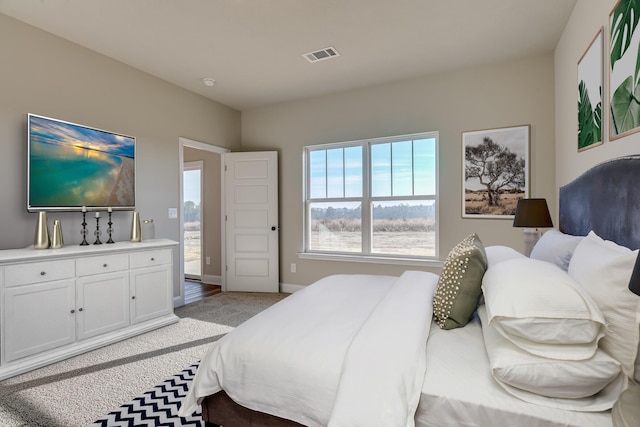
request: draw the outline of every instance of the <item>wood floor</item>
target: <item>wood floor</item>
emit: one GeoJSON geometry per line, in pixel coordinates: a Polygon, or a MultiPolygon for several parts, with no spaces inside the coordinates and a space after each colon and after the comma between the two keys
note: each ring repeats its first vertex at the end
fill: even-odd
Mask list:
{"type": "Polygon", "coordinates": [[[221,292],[221,286],[213,284],[207,284],[196,281],[188,280],[184,280],[185,305],[188,304],[199,301],[208,296],[216,294],[221,292]]]}

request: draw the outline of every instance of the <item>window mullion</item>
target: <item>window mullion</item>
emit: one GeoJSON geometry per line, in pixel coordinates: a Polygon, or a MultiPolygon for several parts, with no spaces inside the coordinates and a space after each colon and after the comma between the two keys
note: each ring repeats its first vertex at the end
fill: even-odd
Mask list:
{"type": "Polygon", "coordinates": [[[362,242],[362,250],[363,254],[371,254],[371,235],[372,231],[371,220],[371,205],[370,201],[371,187],[371,168],[370,155],[371,157],[370,143],[366,143],[362,145],[363,151],[363,195],[361,212],[362,212],[361,224],[362,242]]]}
{"type": "Polygon", "coordinates": [[[393,196],[394,194],[394,190],[393,192],[394,186],[394,171],[393,152],[393,148],[394,144],[390,142],[389,146],[390,152],[390,195],[393,196]]]}

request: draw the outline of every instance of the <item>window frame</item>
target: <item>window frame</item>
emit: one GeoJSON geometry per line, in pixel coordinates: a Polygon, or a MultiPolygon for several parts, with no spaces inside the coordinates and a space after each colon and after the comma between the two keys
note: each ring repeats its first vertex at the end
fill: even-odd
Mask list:
{"type": "MultiPolygon", "coordinates": [[[[368,262],[392,264],[417,265],[433,264],[438,265],[442,264],[439,260],[439,131],[431,131],[411,134],[311,145],[303,147],[303,193],[302,197],[303,221],[303,251],[298,254],[299,258],[368,262]],[[435,194],[426,195],[396,196],[372,196],[372,171],[371,166],[372,146],[378,144],[412,141],[422,139],[434,139],[435,171],[434,175],[435,183],[435,194]],[[432,200],[435,204],[435,252],[433,256],[377,253],[372,251],[373,228],[373,219],[371,213],[371,205],[376,202],[399,201],[405,200],[432,200]],[[339,197],[311,198],[311,179],[310,152],[320,150],[329,150],[335,148],[346,148],[355,146],[362,147],[362,195],[358,197],[339,197]],[[311,203],[330,203],[357,202],[361,203],[361,248],[359,252],[313,250],[309,249],[310,241],[310,227],[311,203]]],[[[328,186],[324,189],[328,196],[328,186]]],[[[343,187],[347,187],[344,178],[343,187]]],[[[390,188],[394,188],[392,179],[390,188]]]]}

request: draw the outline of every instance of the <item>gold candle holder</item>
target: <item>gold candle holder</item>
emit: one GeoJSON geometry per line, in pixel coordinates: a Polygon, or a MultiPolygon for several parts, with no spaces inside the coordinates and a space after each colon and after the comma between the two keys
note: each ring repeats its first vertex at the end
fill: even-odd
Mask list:
{"type": "Polygon", "coordinates": [[[133,211],[131,230],[131,236],[130,238],[131,242],[140,242],[141,240],[141,227],[139,214],[137,211],[133,211]]]}
{"type": "Polygon", "coordinates": [[[38,217],[37,219],[34,237],[34,249],[48,249],[50,245],[47,216],[47,212],[42,211],[38,213],[38,217]]]}
{"type": "Polygon", "coordinates": [[[51,240],[51,249],[57,249],[62,248],[64,245],[62,231],[61,221],[59,219],[55,219],[53,224],[51,240]]]}

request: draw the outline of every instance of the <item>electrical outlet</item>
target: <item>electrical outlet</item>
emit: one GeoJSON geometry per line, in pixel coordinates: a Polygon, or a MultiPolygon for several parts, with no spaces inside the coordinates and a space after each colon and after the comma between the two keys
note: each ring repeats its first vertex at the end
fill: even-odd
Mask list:
{"type": "Polygon", "coordinates": [[[177,219],[178,215],[177,210],[177,208],[168,208],[168,218],[171,219],[177,219]]]}
{"type": "Polygon", "coordinates": [[[296,273],[296,265],[295,263],[291,263],[291,271],[292,273],[296,273]]]}
{"type": "Polygon", "coordinates": [[[209,265],[211,264],[211,259],[208,255],[206,258],[206,264],[209,265]]]}

